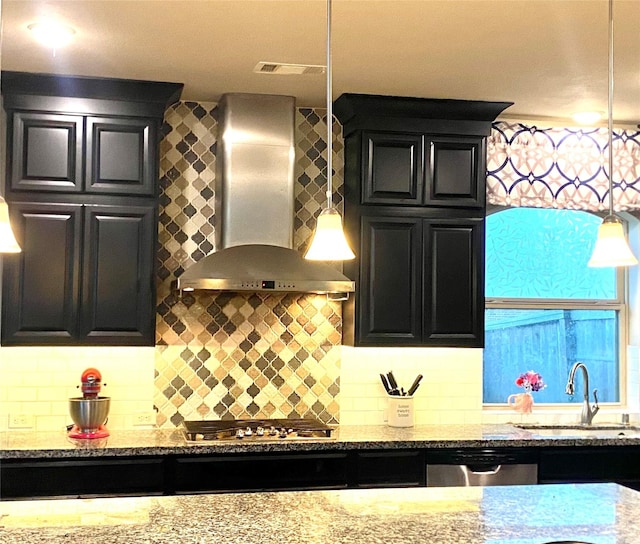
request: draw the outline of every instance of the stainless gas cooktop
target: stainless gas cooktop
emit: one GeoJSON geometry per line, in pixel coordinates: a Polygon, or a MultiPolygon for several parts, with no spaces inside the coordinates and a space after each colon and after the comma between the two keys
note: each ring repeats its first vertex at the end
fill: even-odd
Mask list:
{"type": "Polygon", "coordinates": [[[266,419],[244,420],[215,420],[211,421],[201,420],[184,421],[182,425],[183,431],[188,442],[212,441],[221,440],[247,440],[254,441],[267,440],[323,438],[331,438],[333,428],[320,421],[310,418],[302,419],[266,419]]]}

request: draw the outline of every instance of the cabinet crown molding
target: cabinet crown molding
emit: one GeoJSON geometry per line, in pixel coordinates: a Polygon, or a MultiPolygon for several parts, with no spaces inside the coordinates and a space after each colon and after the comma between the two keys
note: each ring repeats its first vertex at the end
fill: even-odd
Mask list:
{"type": "Polygon", "coordinates": [[[401,130],[409,130],[439,132],[446,127],[450,130],[457,124],[456,132],[481,135],[489,135],[491,127],[491,123],[504,110],[511,106],[514,102],[497,102],[451,99],[420,98],[346,93],[340,96],[334,103],[334,113],[345,129],[345,133],[364,128],[374,129],[379,122],[387,129],[395,128],[394,123],[401,130]]]}
{"type": "Polygon", "coordinates": [[[166,109],[180,99],[184,84],[178,83],[122,79],[75,76],[6,71],[2,71],[1,91],[4,98],[4,106],[6,110],[19,109],[45,109],[52,111],[86,113],[100,113],[103,108],[100,104],[105,101],[109,101],[108,112],[114,114],[114,106],[123,108],[122,115],[132,114],[130,105],[127,109],[126,104],[132,104],[140,114],[162,118],[166,109]]]}

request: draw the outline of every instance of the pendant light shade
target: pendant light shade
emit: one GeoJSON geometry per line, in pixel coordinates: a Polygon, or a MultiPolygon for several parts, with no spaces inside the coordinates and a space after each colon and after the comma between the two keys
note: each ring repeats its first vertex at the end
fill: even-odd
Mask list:
{"type": "Polygon", "coordinates": [[[608,267],[631,266],[638,264],[637,260],[633,254],[626,240],[622,222],[616,215],[608,215],[604,219],[598,230],[598,235],[592,255],[588,263],[588,267],[608,267]]]}
{"type": "Polygon", "coordinates": [[[305,256],[306,259],[313,260],[346,260],[353,259],[355,256],[348,244],[344,235],[341,216],[335,208],[326,208],[320,214],[317,220],[316,230],[311,244],[305,256]]]}
{"type": "Polygon", "coordinates": [[[332,140],[333,136],[332,123],[333,119],[332,106],[332,82],[331,59],[331,0],[327,0],[327,61],[326,72],[327,88],[326,92],[327,102],[327,112],[326,116],[327,130],[327,188],[326,193],[327,201],[326,208],[322,210],[317,220],[316,228],[313,238],[305,256],[309,260],[323,260],[332,261],[349,260],[355,258],[353,251],[351,250],[344,234],[341,216],[337,210],[332,206],[332,140]]]}
{"type": "Polygon", "coordinates": [[[22,251],[13,233],[10,222],[8,206],[4,198],[0,197],[0,253],[17,253],[22,251]]]}
{"type": "Polygon", "coordinates": [[[593,253],[588,263],[588,267],[610,267],[631,266],[639,264],[630,248],[626,239],[622,221],[614,212],[613,193],[613,95],[614,82],[613,71],[614,66],[613,59],[613,0],[609,0],[609,36],[608,81],[608,149],[609,213],[604,219],[598,231],[598,235],[593,253]]]}

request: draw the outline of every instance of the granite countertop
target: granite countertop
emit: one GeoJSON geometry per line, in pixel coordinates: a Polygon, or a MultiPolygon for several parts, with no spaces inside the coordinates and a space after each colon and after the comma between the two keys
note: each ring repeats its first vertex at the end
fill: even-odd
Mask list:
{"type": "Polygon", "coordinates": [[[335,429],[330,439],[252,439],[194,443],[187,443],[179,429],[169,430],[111,431],[111,436],[103,439],[83,440],[70,440],[64,431],[54,432],[0,432],[0,459],[57,458],[190,454],[307,451],[424,448],[482,448],[519,447],[640,445],[640,437],[595,436],[591,437],[566,436],[541,436],[532,431],[518,429],[508,424],[500,425],[422,425],[409,428],[394,428],[386,426],[340,426],[335,429]]]}
{"type": "Polygon", "coordinates": [[[600,544],[637,544],[640,540],[640,493],[614,484],[562,484],[564,485],[439,488],[383,489],[152,497],[18,501],[0,502],[0,541],[4,544],[85,544],[115,542],[134,544],[166,544],[179,542],[185,544],[355,544],[384,543],[475,544],[538,544],[561,541],[600,544]]]}

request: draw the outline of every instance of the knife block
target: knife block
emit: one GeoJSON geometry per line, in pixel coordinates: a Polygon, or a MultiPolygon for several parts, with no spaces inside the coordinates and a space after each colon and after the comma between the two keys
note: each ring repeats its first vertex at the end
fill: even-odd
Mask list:
{"type": "Polygon", "coordinates": [[[388,395],[388,405],[387,424],[391,427],[413,427],[414,423],[414,402],[412,396],[400,396],[388,395]]]}

